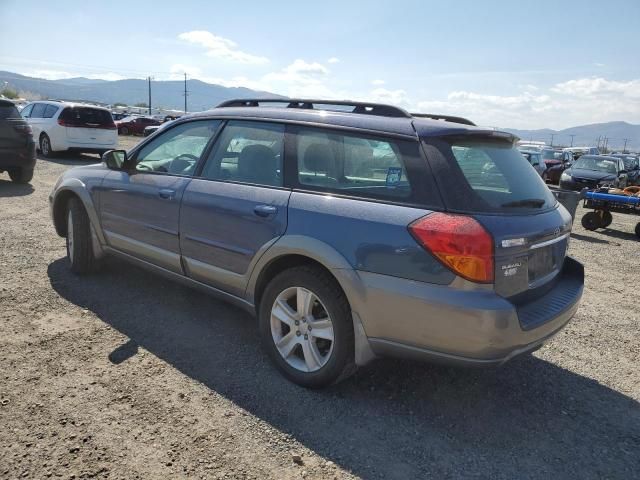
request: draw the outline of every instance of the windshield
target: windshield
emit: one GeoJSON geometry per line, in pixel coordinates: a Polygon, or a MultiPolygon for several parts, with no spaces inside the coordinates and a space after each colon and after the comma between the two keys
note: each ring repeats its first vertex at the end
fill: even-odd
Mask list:
{"type": "Polygon", "coordinates": [[[536,212],[556,206],[556,199],[536,171],[516,148],[515,150],[510,142],[490,140],[461,140],[448,143],[449,154],[457,164],[470,188],[465,188],[458,183],[444,190],[457,190],[449,195],[449,206],[458,210],[483,213],[494,212],[520,214],[527,211],[536,212]]]}
{"type": "Polygon", "coordinates": [[[608,159],[604,159],[595,157],[588,157],[582,156],[575,162],[574,167],[575,169],[579,169],[596,171],[605,173],[616,174],[617,172],[617,166],[616,161],[608,159]]]}

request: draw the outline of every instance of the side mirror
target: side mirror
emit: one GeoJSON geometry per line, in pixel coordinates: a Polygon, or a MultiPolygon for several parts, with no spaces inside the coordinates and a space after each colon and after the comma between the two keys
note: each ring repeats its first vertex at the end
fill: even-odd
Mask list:
{"type": "Polygon", "coordinates": [[[109,169],[116,170],[121,170],[127,161],[127,154],[125,150],[109,150],[102,155],[102,160],[106,165],[109,169]]]}

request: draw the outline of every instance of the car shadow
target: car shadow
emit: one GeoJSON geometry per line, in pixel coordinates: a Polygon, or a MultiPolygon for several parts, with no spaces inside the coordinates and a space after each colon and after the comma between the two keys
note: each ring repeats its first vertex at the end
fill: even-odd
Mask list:
{"type": "Polygon", "coordinates": [[[614,230],[606,228],[607,229],[598,230],[599,233],[606,236],[618,239],[630,241],[636,241],[640,240],[638,236],[635,235],[635,233],[627,232],[618,230],[614,230]]]}
{"type": "Polygon", "coordinates": [[[585,235],[579,234],[573,232],[570,234],[571,238],[581,241],[584,241],[589,243],[604,244],[610,244],[611,242],[601,239],[585,235]]]}
{"type": "Polygon", "coordinates": [[[31,194],[35,191],[33,186],[30,184],[19,184],[15,183],[10,180],[0,179],[0,198],[7,197],[13,197],[26,196],[31,194]]]}
{"type": "Polygon", "coordinates": [[[629,478],[640,469],[640,405],[636,401],[596,381],[533,356],[522,357],[499,369],[458,369],[392,360],[378,360],[342,383],[323,390],[311,391],[298,387],[279,375],[260,348],[254,319],[241,310],[117,260],[108,259],[101,274],[79,277],[70,273],[66,258],[49,263],[48,274],[52,286],[63,299],[94,312],[100,319],[130,339],[109,355],[114,369],[142,347],[183,373],[233,402],[325,458],[361,477],[398,479],[431,477],[444,478],[539,478],[594,477],[629,478]]]}
{"type": "Polygon", "coordinates": [[[71,152],[62,152],[53,157],[44,157],[40,154],[38,155],[37,160],[39,162],[47,162],[62,165],[75,166],[80,165],[84,165],[101,162],[101,157],[97,155],[71,152]]]}

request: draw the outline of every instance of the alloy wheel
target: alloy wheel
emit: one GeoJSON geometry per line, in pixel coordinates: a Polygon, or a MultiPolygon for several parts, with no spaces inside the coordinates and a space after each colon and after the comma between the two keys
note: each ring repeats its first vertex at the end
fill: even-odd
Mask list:
{"type": "Polygon", "coordinates": [[[289,365],[297,370],[305,372],[313,372],[322,368],[331,358],[334,342],[334,330],[331,318],[326,308],[317,296],[308,289],[301,287],[290,287],[281,292],[276,298],[272,307],[270,321],[272,338],[277,350],[281,356],[289,365]]]}

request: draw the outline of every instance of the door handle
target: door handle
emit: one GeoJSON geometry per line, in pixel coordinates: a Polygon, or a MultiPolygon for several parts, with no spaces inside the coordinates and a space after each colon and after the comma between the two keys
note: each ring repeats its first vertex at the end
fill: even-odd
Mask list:
{"type": "Polygon", "coordinates": [[[270,205],[258,205],[254,207],[254,213],[259,216],[263,217],[267,217],[271,215],[273,215],[277,213],[277,207],[270,205]]]}
{"type": "Polygon", "coordinates": [[[160,189],[159,192],[159,196],[164,199],[171,199],[175,197],[175,190],[169,189],[160,189]]]}

